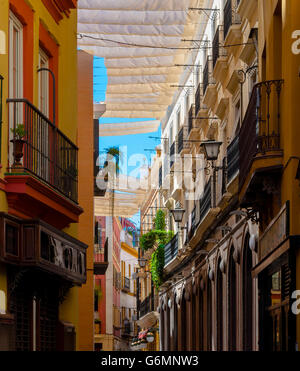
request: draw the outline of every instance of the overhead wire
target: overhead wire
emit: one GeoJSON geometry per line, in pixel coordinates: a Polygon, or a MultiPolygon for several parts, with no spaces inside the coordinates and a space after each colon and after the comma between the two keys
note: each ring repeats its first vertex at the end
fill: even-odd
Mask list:
{"type": "MultiPolygon", "coordinates": [[[[198,47],[169,47],[165,46],[147,45],[138,44],[125,42],[117,41],[118,40],[106,39],[101,37],[97,37],[80,33],[81,34],[77,34],[80,36],[79,39],[86,38],[91,38],[91,39],[103,41],[115,43],[120,45],[124,45],[128,46],[145,48],[158,49],[179,50],[194,50],[207,49],[211,49],[214,47],[212,46],[208,46],[202,47],[196,46],[198,47]]],[[[252,42],[250,43],[241,43],[226,45],[222,45],[222,47],[229,47],[247,45],[255,44],[252,42]]],[[[181,40],[184,41],[195,42],[200,40],[181,40]]]]}

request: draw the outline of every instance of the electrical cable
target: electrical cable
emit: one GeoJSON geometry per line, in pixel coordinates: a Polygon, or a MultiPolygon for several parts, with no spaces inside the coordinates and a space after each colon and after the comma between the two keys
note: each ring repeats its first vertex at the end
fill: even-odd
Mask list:
{"type": "MultiPolygon", "coordinates": [[[[84,38],[88,38],[102,41],[115,43],[119,45],[123,45],[137,47],[145,48],[158,49],[179,50],[192,50],[207,49],[211,48],[212,50],[213,46],[200,48],[202,47],[168,47],[164,46],[146,45],[132,43],[128,43],[100,37],[97,37],[80,33],[78,34],[77,35],[79,40],[84,38]]],[[[255,43],[240,43],[238,44],[233,44],[222,47],[229,47],[245,45],[250,45],[255,43]]],[[[196,41],[194,40],[189,40],[192,41],[196,41]]]]}

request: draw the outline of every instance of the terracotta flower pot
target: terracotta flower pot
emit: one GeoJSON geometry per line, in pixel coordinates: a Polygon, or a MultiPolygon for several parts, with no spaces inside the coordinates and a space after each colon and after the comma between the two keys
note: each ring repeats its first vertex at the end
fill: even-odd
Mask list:
{"type": "Polygon", "coordinates": [[[26,141],[22,139],[13,139],[9,142],[13,143],[14,147],[13,151],[14,161],[13,167],[22,167],[21,160],[23,156],[23,148],[24,144],[26,141]]]}

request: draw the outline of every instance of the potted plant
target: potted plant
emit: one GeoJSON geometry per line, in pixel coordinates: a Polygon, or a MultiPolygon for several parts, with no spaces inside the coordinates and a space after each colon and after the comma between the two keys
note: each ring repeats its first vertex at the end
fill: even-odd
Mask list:
{"type": "Polygon", "coordinates": [[[15,128],[11,128],[11,132],[13,133],[13,139],[9,142],[13,143],[14,147],[13,154],[14,158],[14,162],[13,167],[21,167],[21,160],[23,156],[23,146],[26,141],[24,138],[25,138],[26,132],[25,128],[23,124],[17,124],[15,128]]]}

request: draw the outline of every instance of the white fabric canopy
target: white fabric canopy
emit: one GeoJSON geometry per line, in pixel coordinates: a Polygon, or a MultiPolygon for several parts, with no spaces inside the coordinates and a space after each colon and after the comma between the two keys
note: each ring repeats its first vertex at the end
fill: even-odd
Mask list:
{"type": "Polygon", "coordinates": [[[155,120],[151,121],[136,122],[122,123],[117,123],[101,124],[99,127],[99,137],[108,136],[115,136],[135,134],[146,133],[157,132],[160,122],[161,121],[155,120]]]}
{"type": "Polygon", "coordinates": [[[115,194],[114,202],[109,193],[106,193],[106,197],[95,197],[94,200],[95,216],[113,216],[111,215],[129,218],[136,214],[139,210],[141,204],[145,196],[143,196],[140,199],[133,195],[129,195],[130,197],[125,198],[123,194],[115,194]]]}
{"type": "Polygon", "coordinates": [[[196,47],[192,43],[183,41],[183,39],[193,39],[200,22],[200,12],[190,11],[188,7],[203,7],[206,0],[78,0],[78,46],[87,52],[100,57],[104,57],[108,76],[108,83],[106,99],[106,112],[103,117],[136,118],[155,118],[160,121],[164,116],[176,90],[179,82],[183,67],[174,65],[186,63],[190,48],[196,47]]]}
{"type": "Polygon", "coordinates": [[[94,212],[96,216],[111,216],[111,215],[130,218],[134,215],[139,211],[140,207],[144,201],[146,193],[148,190],[147,185],[144,183],[148,181],[146,181],[144,175],[142,178],[143,180],[132,177],[126,175],[120,174],[115,182],[115,184],[112,188],[112,184],[108,183],[108,189],[114,188],[114,193],[111,191],[107,191],[104,197],[94,197],[94,212]]]}

